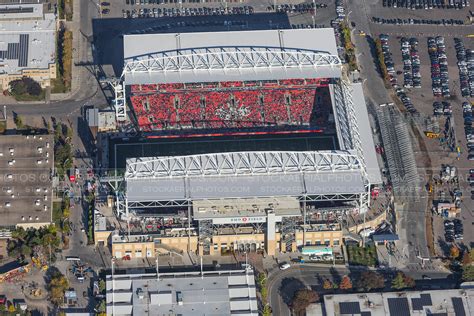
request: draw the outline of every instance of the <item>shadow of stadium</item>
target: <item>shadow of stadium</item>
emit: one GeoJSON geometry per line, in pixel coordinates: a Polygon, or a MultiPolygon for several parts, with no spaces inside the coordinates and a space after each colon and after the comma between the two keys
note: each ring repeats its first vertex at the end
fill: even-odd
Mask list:
{"type": "Polygon", "coordinates": [[[127,19],[121,18],[99,19],[93,19],[92,23],[94,52],[94,63],[102,67],[108,65],[112,66],[113,73],[101,74],[108,76],[120,76],[123,68],[123,35],[128,34],[178,33],[199,32],[237,31],[244,30],[287,29],[292,27],[286,14],[268,13],[258,13],[251,15],[204,16],[171,17],[153,18],[141,18],[127,19]]]}

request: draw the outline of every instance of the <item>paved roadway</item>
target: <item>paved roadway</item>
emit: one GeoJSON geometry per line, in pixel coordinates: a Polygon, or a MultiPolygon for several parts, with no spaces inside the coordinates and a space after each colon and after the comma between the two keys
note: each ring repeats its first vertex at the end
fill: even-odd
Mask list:
{"type": "MultiPolygon", "coordinates": [[[[426,199],[414,199],[410,196],[407,196],[402,199],[407,203],[405,209],[400,213],[399,224],[401,231],[400,237],[409,246],[404,249],[409,257],[408,262],[414,264],[419,264],[420,260],[416,258],[419,252],[423,257],[427,257],[429,253],[427,247],[425,231],[425,218],[423,210],[426,209],[426,199]]],[[[361,70],[361,78],[364,78],[364,88],[366,97],[369,104],[374,110],[379,104],[391,102],[391,98],[378,72],[371,52],[371,48],[366,37],[357,36],[353,31],[353,39],[355,43],[357,55],[361,70]]],[[[368,12],[366,0],[348,0],[347,5],[348,17],[350,21],[356,23],[356,30],[361,30],[375,38],[375,32],[372,31],[373,25],[368,22],[368,12]]]]}

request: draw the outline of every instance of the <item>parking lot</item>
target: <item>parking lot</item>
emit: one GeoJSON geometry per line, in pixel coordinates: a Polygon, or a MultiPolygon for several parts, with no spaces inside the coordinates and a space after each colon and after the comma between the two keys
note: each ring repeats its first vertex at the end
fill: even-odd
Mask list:
{"type": "MultiPolygon", "coordinates": [[[[436,138],[431,139],[423,137],[426,149],[430,154],[432,168],[431,173],[436,175],[442,163],[456,166],[458,170],[459,184],[463,195],[460,202],[461,212],[459,217],[465,226],[463,240],[458,239],[453,242],[471,245],[474,240],[474,233],[472,227],[474,220],[473,212],[474,208],[474,202],[471,197],[471,187],[468,181],[469,168],[473,166],[473,162],[468,160],[469,150],[465,131],[466,115],[463,103],[472,101],[466,94],[466,79],[469,86],[469,74],[461,78],[458,65],[459,43],[455,38],[462,40],[466,51],[474,48],[473,38],[468,36],[472,33],[472,26],[462,25],[458,26],[446,25],[401,25],[369,23],[369,30],[362,23],[360,27],[371,33],[374,38],[382,34],[388,34],[388,43],[394,65],[394,70],[397,83],[404,92],[417,113],[409,114],[418,125],[421,132],[430,131],[423,123],[429,120],[435,122],[431,125],[439,128],[442,133],[448,117],[452,117],[450,125],[455,134],[455,138],[452,148],[447,145],[448,141],[440,145],[440,140],[436,138]],[[407,39],[410,45],[410,39],[414,38],[418,41],[417,49],[420,61],[419,71],[421,79],[421,88],[403,87],[406,75],[404,68],[402,45],[403,38],[407,39]],[[446,55],[445,59],[438,58],[439,72],[433,71],[432,66],[433,53],[430,60],[429,45],[437,45],[437,39],[440,35],[444,38],[444,46],[439,53],[438,57],[446,55]],[[450,96],[442,97],[434,96],[433,85],[432,74],[439,79],[439,85],[442,94],[441,80],[447,83],[450,96]],[[441,66],[442,60],[446,69],[442,77],[441,66]],[[460,151],[458,159],[457,145],[460,151]],[[463,93],[461,87],[465,88],[463,93]]],[[[456,19],[466,21],[470,13],[468,7],[460,9],[426,9],[392,8],[383,5],[383,0],[365,0],[365,5],[363,13],[371,21],[372,17],[377,17],[385,19],[396,17],[401,19],[440,20],[456,19]]],[[[435,216],[433,225],[435,236],[435,241],[446,243],[443,219],[435,216]]],[[[466,70],[468,70],[466,53],[466,70]]],[[[361,12],[355,13],[361,15],[361,12]]]]}

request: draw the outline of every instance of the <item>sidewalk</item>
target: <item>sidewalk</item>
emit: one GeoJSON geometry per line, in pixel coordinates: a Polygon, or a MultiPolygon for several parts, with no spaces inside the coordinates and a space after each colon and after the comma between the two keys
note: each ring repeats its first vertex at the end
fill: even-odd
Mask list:
{"type": "Polygon", "coordinates": [[[84,83],[88,82],[91,75],[83,66],[77,66],[77,64],[88,60],[89,44],[80,31],[80,22],[81,10],[80,1],[73,1],[73,21],[63,21],[67,30],[72,31],[73,35],[72,77],[71,84],[71,91],[67,92],[67,93],[51,94],[51,101],[61,101],[71,99],[83,99],[87,98],[86,94],[89,94],[90,90],[88,89],[83,89],[84,83]]]}

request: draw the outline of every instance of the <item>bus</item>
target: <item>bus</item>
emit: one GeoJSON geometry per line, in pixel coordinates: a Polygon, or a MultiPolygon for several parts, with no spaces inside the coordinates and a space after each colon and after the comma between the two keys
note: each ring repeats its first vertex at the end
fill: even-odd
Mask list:
{"type": "Polygon", "coordinates": [[[68,261],[80,261],[81,259],[79,257],[73,256],[67,256],[66,259],[68,261]]]}

